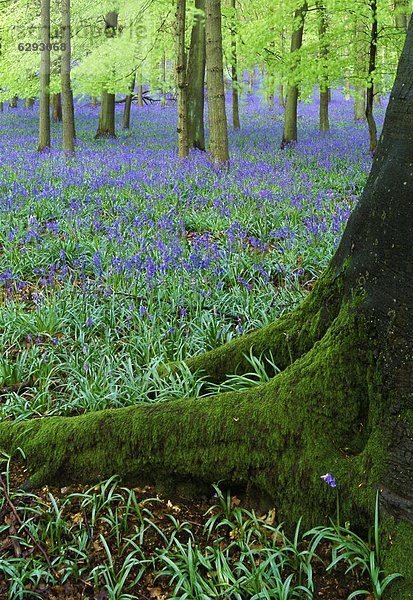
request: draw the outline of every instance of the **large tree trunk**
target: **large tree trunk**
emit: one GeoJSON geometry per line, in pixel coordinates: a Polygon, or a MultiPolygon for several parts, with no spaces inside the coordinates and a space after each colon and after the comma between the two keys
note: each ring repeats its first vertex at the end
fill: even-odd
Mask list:
{"type": "MultiPolygon", "coordinates": [[[[290,81],[287,87],[286,103],[284,117],[284,124],[283,135],[281,145],[282,149],[297,142],[297,117],[299,90],[298,82],[296,80],[296,73],[299,59],[297,58],[290,74],[290,81]]],[[[302,45],[304,29],[304,21],[308,10],[308,6],[307,2],[303,2],[295,12],[294,17],[294,23],[291,41],[291,55],[299,51],[302,45]]]]}
{"type": "Polygon", "coordinates": [[[373,112],[375,88],[374,83],[374,74],[376,67],[377,48],[378,36],[377,7],[377,0],[369,0],[369,4],[371,11],[371,31],[369,55],[368,80],[368,83],[366,95],[366,117],[368,125],[370,143],[369,148],[371,154],[375,154],[377,147],[377,128],[373,112]]]}
{"type": "Polygon", "coordinates": [[[238,64],[237,49],[237,21],[236,0],[231,0],[231,6],[233,10],[231,29],[231,63],[232,85],[232,101],[233,123],[233,127],[236,131],[240,129],[239,102],[238,64]]]}
{"type": "Polygon", "coordinates": [[[18,447],[22,448],[33,471],[33,483],[66,483],[70,481],[92,481],[118,473],[126,479],[153,482],[184,490],[221,480],[248,489],[251,494],[266,494],[277,508],[279,518],[293,520],[304,514],[305,523],[314,523],[333,515],[335,498],[320,483],[320,474],[331,470],[340,482],[342,511],[355,527],[370,524],[376,490],[380,491],[384,530],[392,539],[386,550],[386,569],[403,572],[405,579],[394,586],[388,597],[394,600],[409,600],[413,586],[413,557],[410,546],[413,533],[413,257],[412,149],[413,127],[413,62],[413,23],[412,19],[385,118],[382,134],[365,190],[348,223],[339,248],[322,278],[299,308],[273,324],[187,362],[191,370],[203,369],[206,376],[219,383],[229,373],[245,371],[248,367],[243,353],[259,355],[270,350],[281,372],[259,388],[207,397],[102,411],[71,418],[55,417],[0,424],[0,447],[9,452],[18,447]]]}
{"type": "Polygon", "coordinates": [[[204,114],[205,95],[204,90],[206,63],[205,18],[205,0],[196,0],[195,6],[197,10],[203,11],[203,15],[197,14],[192,28],[190,49],[189,53],[187,74],[188,90],[188,130],[189,146],[197,148],[201,150],[205,150],[205,137],[204,114]]]}
{"type": "Polygon", "coordinates": [[[70,155],[74,153],[74,146],[76,134],[75,129],[74,107],[71,83],[71,15],[70,0],[62,0],[61,11],[62,9],[62,42],[66,48],[62,51],[61,66],[62,109],[63,125],[63,148],[66,153],[70,155]]]}
{"type": "Polygon", "coordinates": [[[223,70],[222,32],[221,21],[221,0],[206,0],[206,46],[207,76],[209,127],[210,137],[209,148],[215,166],[228,165],[229,161],[227,122],[225,103],[225,94],[223,70]]]}
{"type": "Polygon", "coordinates": [[[329,96],[328,73],[328,67],[327,62],[329,51],[329,46],[326,37],[328,26],[328,20],[325,5],[320,1],[317,2],[317,7],[320,13],[319,16],[319,50],[322,74],[320,78],[320,93],[319,116],[319,125],[320,131],[324,133],[329,131],[330,127],[329,122],[329,96]]]}
{"type": "Polygon", "coordinates": [[[45,46],[45,50],[40,53],[40,95],[39,118],[39,141],[38,150],[43,151],[48,150],[51,145],[50,122],[50,72],[51,66],[50,51],[46,48],[50,48],[50,0],[41,0],[41,41],[45,46]]]}
{"type": "Polygon", "coordinates": [[[188,93],[187,70],[187,59],[185,41],[186,7],[186,0],[177,0],[176,9],[176,74],[178,94],[178,125],[177,129],[178,135],[178,154],[180,158],[187,158],[189,151],[188,122],[188,93]]]}

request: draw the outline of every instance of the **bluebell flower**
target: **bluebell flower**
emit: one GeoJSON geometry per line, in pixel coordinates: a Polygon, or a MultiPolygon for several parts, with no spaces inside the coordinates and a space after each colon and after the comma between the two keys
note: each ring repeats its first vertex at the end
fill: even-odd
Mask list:
{"type": "Polygon", "coordinates": [[[337,481],[335,477],[333,477],[331,473],[327,473],[327,474],[321,476],[321,480],[322,478],[330,487],[335,488],[337,487],[337,481]]]}

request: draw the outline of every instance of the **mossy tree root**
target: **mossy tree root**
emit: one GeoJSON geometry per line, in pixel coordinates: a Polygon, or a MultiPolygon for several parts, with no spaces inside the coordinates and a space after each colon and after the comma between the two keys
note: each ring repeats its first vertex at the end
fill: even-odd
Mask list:
{"type": "Polygon", "coordinates": [[[375,367],[368,363],[361,329],[356,329],[355,317],[344,307],[339,316],[322,339],[307,353],[266,384],[246,391],[221,394],[216,396],[101,411],[74,417],[53,417],[22,422],[0,424],[0,449],[11,451],[21,446],[34,472],[33,483],[66,483],[70,481],[93,481],[117,473],[127,480],[189,482],[209,484],[221,480],[262,491],[274,501],[280,514],[293,520],[304,514],[311,521],[324,516],[334,507],[335,500],[320,483],[320,474],[331,470],[341,481],[344,505],[360,509],[360,500],[377,459],[370,456],[371,440],[366,425],[375,367]]]}
{"type": "MultiPolygon", "coordinates": [[[[281,370],[292,364],[295,360],[310,350],[316,341],[321,339],[339,312],[342,297],[341,290],[341,276],[328,269],[318,282],[313,291],[296,310],[283,316],[273,323],[263,328],[240,337],[218,348],[198,356],[192,357],[185,362],[192,372],[198,371],[214,383],[222,383],[229,374],[244,374],[251,368],[246,359],[251,353],[256,357],[267,356],[271,352],[277,367],[281,370]]],[[[275,374],[269,371],[270,376],[275,374]]]]}

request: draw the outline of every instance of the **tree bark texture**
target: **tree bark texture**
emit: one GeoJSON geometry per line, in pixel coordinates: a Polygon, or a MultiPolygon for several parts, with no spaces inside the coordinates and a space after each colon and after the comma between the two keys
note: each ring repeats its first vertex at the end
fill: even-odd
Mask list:
{"type": "MultiPolygon", "coordinates": [[[[110,93],[104,89],[101,94],[101,100],[99,120],[98,129],[95,138],[107,137],[108,138],[116,138],[115,123],[115,93],[110,93]]],[[[116,35],[118,24],[118,13],[113,11],[106,14],[105,19],[105,35],[108,37],[112,37],[116,35]]]]}
{"type": "Polygon", "coordinates": [[[58,93],[54,93],[52,96],[52,120],[55,122],[62,122],[62,101],[61,94],[60,92],[58,93]]]}
{"type": "Polygon", "coordinates": [[[191,42],[188,60],[187,78],[188,86],[188,130],[189,146],[197,148],[201,150],[205,150],[205,135],[204,114],[205,94],[206,50],[205,27],[205,0],[196,0],[195,7],[198,11],[203,11],[203,14],[198,13],[195,18],[191,34],[191,42]]]}
{"type": "Polygon", "coordinates": [[[115,125],[115,94],[102,91],[98,129],[95,138],[107,137],[110,138],[116,138],[115,125]]]}
{"type": "Polygon", "coordinates": [[[187,69],[187,56],[185,42],[186,12],[186,0],[177,0],[176,9],[176,75],[178,94],[178,125],[177,129],[178,135],[178,156],[185,159],[189,153],[188,118],[188,92],[187,69]]]}
{"type": "Polygon", "coordinates": [[[212,156],[213,161],[216,166],[224,166],[229,164],[229,158],[228,139],[223,68],[222,32],[221,19],[221,0],[206,0],[206,45],[207,79],[209,118],[209,150],[212,156]]]}
{"type": "Polygon", "coordinates": [[[238,66],[237,45],[237,13],[236,0],[231,0],[231,7],[233,11],[231,26],[231,63],[232,85],[232,103],[233,125],[234,130],[240,130],[239,100],[238,66]]]}
{"type": "Polygon", "coordinates": [[[321,65],[320,89],[319,112],[319,125],[320,131],[324,133],[329,131],[330,127],[329,122],[329,96],[328,69],[328,65],[327,63],[329,51],[329,46],[326,37],[328,26],[328,19],[325,6],[322,2],[318,2],[317,6],[319,13],[319,57],[321,65]]]}
{"type": "Polygon", "coordinates": [[[373,111],[374,103],[374,95],[375,91],[374,80],[374,74],[376,67],[378,32],[377,9],[377,0],[369,0],[369,4],[371,11],[371,32],[369,53],[368,82],[366,96],[366,117],[368,125],[370,143],[369,148],[371,154],[375,154],[377,147],[377,129],[373,111]]]}
{"type": "MultiPolygon", "coordinates": [[[[284,126],[281,147],[282,148],[292,145],[297,141],[297,117],[299,90],[299,86],[296,80],[296,69],[299,59],[295,57],[295,63],[290,74],[290,82],[287,87],[286,102],[284,117],[284,126]]],[[[304,30],[304,23],[308,8],[307,2],[303,2],[295,12],[294,17],[294,26],[291,41],[291,52],[292,58],[301,49],[304,30]]]]}
{"type": "Polygon", "coordinates": [[[130,121],[132,101],[135,87],[135,76],[133,76],[130,87],[130,94],[126,97],[124,110],[123,121],[123,128],[125,129],[129,129],[130,127],[130,121]]]}
{"type": "Polygon", "coordinates": [[[45,50],[40,53],[40,90],[39,123],[39,140],[38,151],[45,151],[49,149],[51,145],[50,118],[50,71],[51,67],[50,50],[46,50],[50,47],[50,0],[41,0],[41,41],[45,46],[45,50]]]}
{"type": "Polygon", "coordinates": [[[62,99],[63,135],[63,149],[69,155],[74,153],[74,148],[76,134],[75,129],[75,122],[73,96],[71,84],[71,9],[70,0],[61,0],[62,20],[62,41],[66,48],[62,51],[61,64],[61,77],[62,99]]]}

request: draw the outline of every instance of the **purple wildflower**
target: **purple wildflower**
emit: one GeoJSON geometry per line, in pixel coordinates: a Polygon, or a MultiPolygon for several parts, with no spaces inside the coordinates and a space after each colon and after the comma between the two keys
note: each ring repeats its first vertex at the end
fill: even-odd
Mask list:
{"type": "Polygon", "coordinates": [[[321,480],[322,478],[330,487],[335,488],[337,487],[337,481],[335,477],[333,477],[331,473],[327,473],[327,474],[321,476],[321,480]]]}

